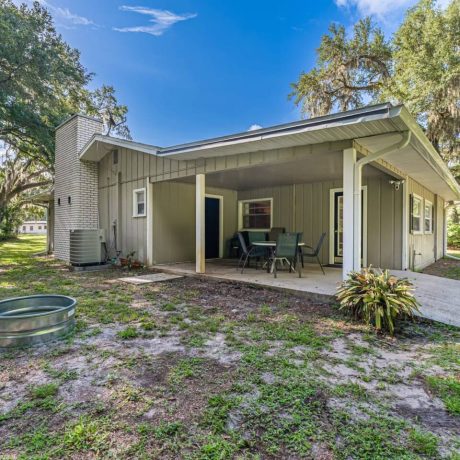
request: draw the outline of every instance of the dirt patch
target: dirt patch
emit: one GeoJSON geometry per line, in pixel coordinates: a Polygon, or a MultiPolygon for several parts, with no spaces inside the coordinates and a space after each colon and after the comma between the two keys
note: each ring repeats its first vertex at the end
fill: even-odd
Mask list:
{"type": "MultiPolygon", "coordinates": [[[[400,458],[401,451],[392,450],[395,444],[411,454],[415,451],[408,442],[411,428],[434,433],[439,441],[439,453],[449,456],[456,451],[455,440],[460,434],[460,423],[424,385],[424,376],[460,372],[454,348],[444,352],[441,345],[460,341],[460,332],[423,321],[401,325],[396,338],[381,337],[367,327],[349,320],[327,304],[311,301],[302,296],[245,284],[198,278],[184,278],[156,285],[120,286],[112,280],[121,276],[117,270],[90,274],[68,273],[55,261],[33,259],[46,266],[24,285],[65,292],[78,298],[80,306],[78,313],[79,327],[73,337],[41,347],[5,354],[0,362],[0,450],[13,458],[45,456],[58,446],[63,449],[57,458],[137,458],[143,455],[158,458],[252,458],[258,455],[266,459],[299,458],[333,459],[351,442],[356,443],[347,453],[363,459],[369,456],[368,447],[387,439],[392,442],[382,447],[381,458],[400,458]],[[59,435],[70,432],[79,421],[77,445],[67,446],[59,435]],[[33,397],[32,388],[50,383],[56,387],[48,397],[33,397]],[[368,425],[374,428],[363,434],[352,430],[368,425]],[[37,428],[45,431],[35,437],[37,428]]],[[[18,289],[18,280],[8,272],[1,274],[18,289]]]]}

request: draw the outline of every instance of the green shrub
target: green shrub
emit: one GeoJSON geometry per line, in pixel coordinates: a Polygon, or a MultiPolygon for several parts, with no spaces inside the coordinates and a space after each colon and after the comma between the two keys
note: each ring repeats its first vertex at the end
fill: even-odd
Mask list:
{"type": "Polygon", "coordinates": [[[449,224],[448,222],[447,233],[447,243],[448,247],[455,248],[460,248],[460,224],[451,222],[449,224]]]}
{"type": "Polygon", "coordinates": [[[370,267],[360,272],[351,272],[347,280],[342,283],[338,290],[337,298],[340,303],[340,309],[349,311],[357,319],[373,325],[378,330],[389,331],[393,336],[395,320],[413,316],[418,310],[418,303],[413,295],[413,285],[405,278],[400,279],[390,274],[388,270],[380,271],[370,267]]]}

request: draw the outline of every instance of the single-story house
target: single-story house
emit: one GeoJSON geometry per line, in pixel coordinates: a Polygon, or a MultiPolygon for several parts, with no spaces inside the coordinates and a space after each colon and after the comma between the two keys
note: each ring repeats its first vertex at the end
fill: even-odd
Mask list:
{"type": "Polygon", "coordinates": [[[314,245],[324,231],[326,238],[320,254],[321,263],[343,266],[343,273],[368,265],[393,269],[421,269],[445,255],[446,206],[460,198],[460,186],[405,106],[386,103],[350,111],[164,148],[103,135],[101,121],[78,114],[65,121],[56,130],[54,251],[57,258],[69,261],[69,234],[71,229],[102,229],[107,249],[112,256],[118,251],[125,255],[135,250],[135,258],[148,265],[194,261],[198,274],[206,271],[206,259],[228,257],[228,242],[238,230],[267,230],[273,227],[283,227],[288,231],[303,232],[303,241],[314,245]]]}
{"type": "Polygon", "coordinates": [[[45,220],[30,220],[28,221],[24,221],[18,228],[18,233],[29,234],[46,234],[47,232],[47,221],[45,220]]]}

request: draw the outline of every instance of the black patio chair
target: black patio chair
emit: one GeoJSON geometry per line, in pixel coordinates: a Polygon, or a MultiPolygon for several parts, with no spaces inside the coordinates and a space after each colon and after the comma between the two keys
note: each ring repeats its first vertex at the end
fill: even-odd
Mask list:
{"type": "Polygon", "coordinates": [[[285,233],[285,228],[283,227],[274,227],[270,229],[268,236],[269,241],[277,241],[278,237],[279,234],[284,233],[285,233]]]}
{"type": "Polygon", "coordinates": [[[305,245],[303,248],[303,256],[308,257],[315,257],[317,261],[320,266],[323,273],[325,276],[325,272],[322,264],[319,258],[319,254],[320,252],[326,236],[326,232],[324,232],[320,237],[320,238],[315,248],[311,247],[312,246],[305,245]],[[306,249],[307,251],[304,250],[306,249]]]}
{"type": "Polygon", "coordinates": [[[238,231],[238,237],[241,250],[241,255],[238,263],[237,270],[241,269],[242,274],[247,263],[248,267],[251,259],[256,259],[256,269],[261,258],[264,259],[266,255],[266,250],[264,247],[256,246],[251,246],[249,249],[242,233],[238,231]]]}
{"type": "Polygon", "coordinates": [[[277,262],[282,262],[287,261],[289,265],[289,272],[297,271],[300,279],[302,269],[298,247],[300,234],[291,232],[287,233],[280,233],[278,236],[275,252],[272,261],[272,266],[275,278],[277,278],[277,262]]]}

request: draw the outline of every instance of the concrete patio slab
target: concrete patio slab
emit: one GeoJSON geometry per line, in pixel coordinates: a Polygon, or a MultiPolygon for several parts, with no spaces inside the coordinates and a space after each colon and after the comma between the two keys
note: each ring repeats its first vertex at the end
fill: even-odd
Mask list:
{"type": "Polygon", "coordinates": [[[406,277],[410,279],[415,286],[415,295],[421,305],[420,309],[422,316],[443,323],[460,327],[460,281],[417,272],[392,270],[392,273],[399,277],[406,277]]]}
{"type": "MultiPolygon", "coordinates": [[[[246,283],[291,291],[299,293],[303,293],[316,300],[329,302],[333,300],[337,288],[342,278],[342,272],[340,268],[330,267],[325,267],[326,275],[323,275],[317,264],[306,264],[302,272],[302,278],[298,278],[297,274],[284,271],[279,272],[277,278],[262,269],[246,268],[242,274],[237,270],[235,260],[207,260],[206,267],[206,274],[200,276],[246,283]]],[[[415,294],[421,305],[421,317],[460,327],[460,281],[409,271],[392,270],[392,273],[399,277],[405,277],[411,280],[415,286],[415,294]]],[[[168,273],[181,275],[196,276],[194,263],[185,263],[162,265],[157,265],[156,268],[168,273]]]]}
{"type": "Polygon", "coordinates": [[[128,277],[118,278],[119,281],[136,285],[147,284],[166,281],[183,277],[179,275],[170,274],[166,273],[155,273],[153,274],[141,275],[132,277],[128,277]]]}

